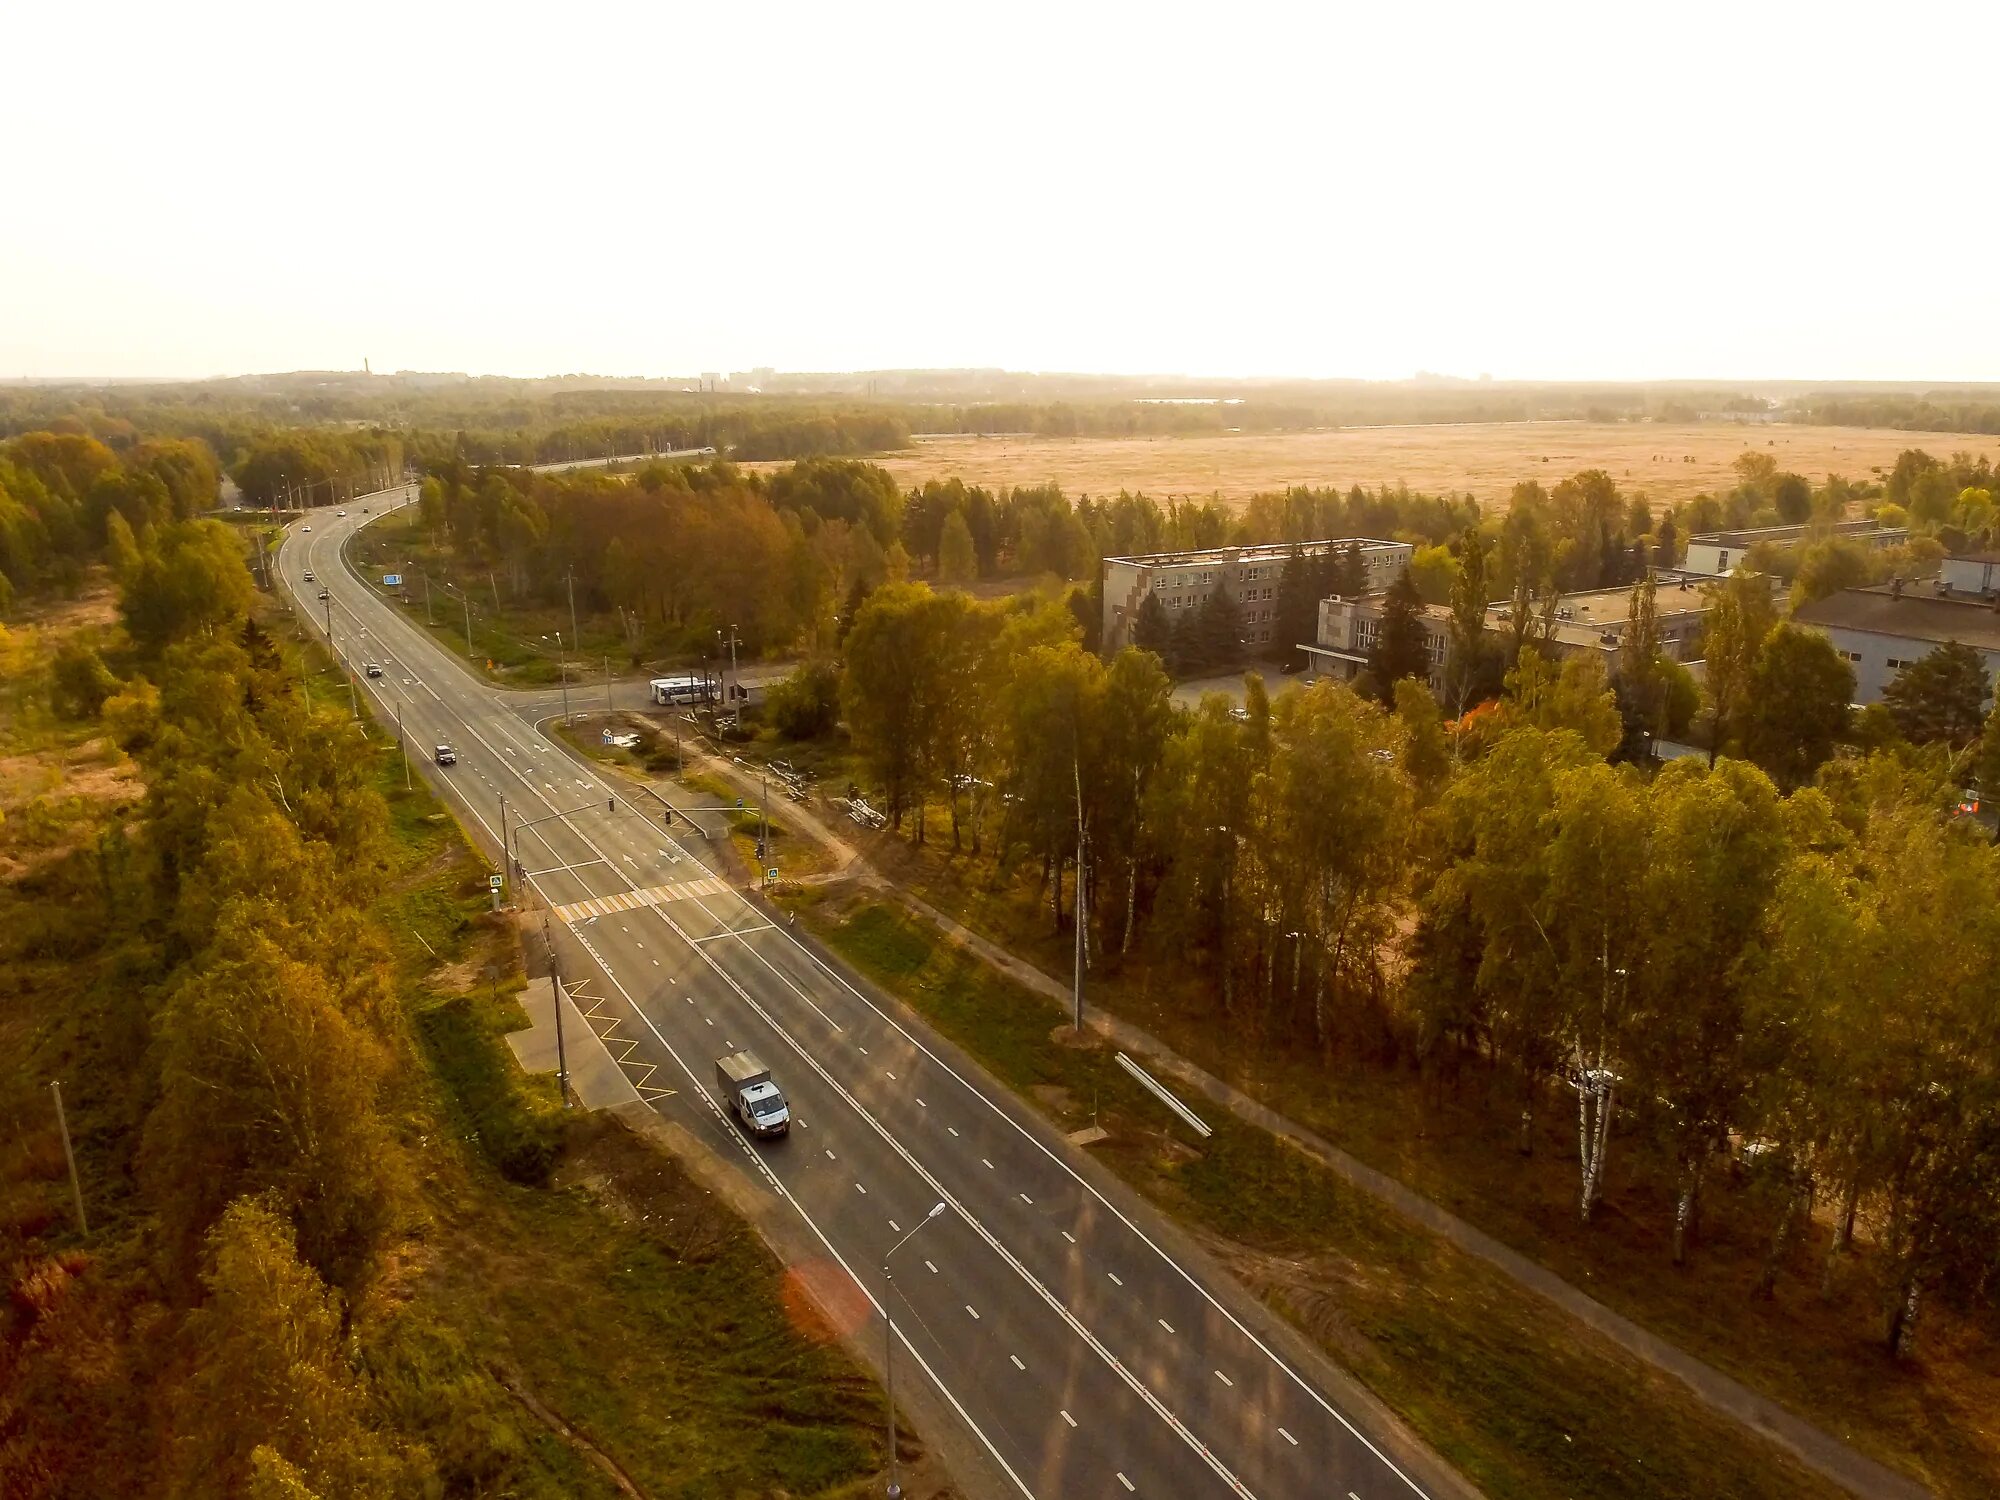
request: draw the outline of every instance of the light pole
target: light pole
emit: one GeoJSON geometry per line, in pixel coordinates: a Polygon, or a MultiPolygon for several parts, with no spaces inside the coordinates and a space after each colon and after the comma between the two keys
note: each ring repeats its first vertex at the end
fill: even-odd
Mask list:
{"type": "Polygon", "coordinates": [[[567,681],[566,658],[561,631],[557,630],[555,636],[558,645],[559,661],[559,671],[561,676],[563,715],[563,722],[566,727],[571,723],[567,703],[567,681]]]}
{"type": "Polygon", "coordinates": [[[947,1205],[939,1200],[918,1224],[901,1236],[884,1255],[881,1268],[884,1282],[883,1307],[885,1318],[885,1386],[887,1394],[888,1417],[889,1480],[886,1492],[887,1500],[901,1500],[902,1492],[899,1475],[898,1446],[893,1377],[894,1322],[893,1317],[893,1280],[889,1262],[895,1251],[944,1211],[947,1205]]]}

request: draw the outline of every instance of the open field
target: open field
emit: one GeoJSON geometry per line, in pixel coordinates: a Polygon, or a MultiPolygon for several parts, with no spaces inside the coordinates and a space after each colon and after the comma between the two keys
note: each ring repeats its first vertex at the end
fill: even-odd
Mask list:
{"type": "Polygon", "coordinates": [[[1295,485],[1340,486],[1405,483],[1419,491],[1468,491],[1489,505],[1503,501],[1517,481],[1533,478],[1549,484],[1581,469],[1604,468],[1625,488],[1664,503],[1734,485],[1731,462],[1748,447],[1769,452],[1781,468],[1818,480],[1831,471],[1861,481],[1907,448],[1920,447],[1939,455],[1994,446],[1977,435],[1854,428],[1721,423],[1687,425],[1553,422],[1407,426],[1189,437],[1097,439],[951,437],[926,441],[876,460],[905,485],[954,476],[989,487],[1058,483],[1067,494],[1114,495],[1123,488],[1156,496],[1217,494],[1232,502],[1295,485]]]}

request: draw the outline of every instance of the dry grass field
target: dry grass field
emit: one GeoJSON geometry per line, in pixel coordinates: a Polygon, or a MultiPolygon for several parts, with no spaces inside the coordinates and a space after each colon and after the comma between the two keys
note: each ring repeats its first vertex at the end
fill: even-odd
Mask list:
{"type": "Polygon", "coordinates": [[[1487,504],[1503,502],[1517,481],[1532,478],[1549,485],[1579,469],[1604,468],[1626,489],[1663,503],[1734,485],[1731,462],[1748,447],[1768,451],[1780,467],[1818,480],[1831,471],[1859,481],[1892,464],[1903,448],[1920,447],[1939,455],[1994,446],[1979,435],[1829,427],[1719,423],[1685,425],[1551,422],[1404,426],[1287,433],[1121,439],[933,438],[877,460],[905,485],[952,476],[991,487],[1056,482],[1069,495],[1143,491],[1157,498],[1217,495],[1230,502],[1297,484],[1346,487],[1403,481],[1416,491],[1468,491],[1487,504]]]}

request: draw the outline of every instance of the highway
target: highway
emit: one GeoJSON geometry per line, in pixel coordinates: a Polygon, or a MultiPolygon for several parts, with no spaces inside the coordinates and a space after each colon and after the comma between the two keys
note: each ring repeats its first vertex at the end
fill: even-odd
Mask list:
{"type": "Polygon", "coordinates": [[[1251,1296],[1228,1279],[1207,1285],[1153,1214],[1095,1169],[1046,1122],[868,989],[824,964],[764,907],[714,874],[680,820],[664,828],[658,806],[553,744],[345,565],[341,546],[358,527],[415,495],[405,487],[310,513],[289,529],[277,556],[282,590],[348,661],[362,697],[385,724],[400,722],[413,759],[496,855],[504,821],[538,903],[551,910],[565,973],[637,1044],[621,1063],[650,1105],[722,1152],[796,1211],[828,1256],[854,1276],[875,1308],[874,1347],[882,1346],[883,1253],[921,1223],[892,1262],[898,1387],[929,1381],[993,1462],[995,1492],[1049,1499],[1244,1495],[1269,1500],[1390,1500],[1471,1493],[1408,1438],[1339,1408],[1328,1375],[1280,1352],[1251,1296]],[[790,1098],[796,1124],[788,1139],[755,1145],[722,1116],[713,1098],[714,1058],[743,1046],[758,1052],[790,1098]],[[433,766],[428,749],[446,741],[458,750],[455,767],[433,766]]]}

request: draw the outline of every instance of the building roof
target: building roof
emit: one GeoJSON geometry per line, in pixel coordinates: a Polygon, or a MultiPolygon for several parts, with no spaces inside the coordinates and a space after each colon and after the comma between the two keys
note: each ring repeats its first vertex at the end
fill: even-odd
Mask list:
{"type": "MultiPolygon", "coordinates": [[[[1105,558],[1103,562],[1149,567],[1177,566],[1195,564],[1251,561],[1281,560],[1289,554],[1294,543],[1274,543],[1105,558]]],[[[1357,537],[1303,541],[1295,545],[1306,551],[1329,548],[1345,548],[1351,544],[1364,550],[1386,548],[1409,548],[1411,544],[1357,537]]]]}
{"type": "Polygon", "coordinates": [[[1960,552],[1947,554],[1947,560],[1983,564],[2000,564],[2000,550],[1983,550],[1975,552],[1960,552]]]}
{"type": "Polygon", "coordinates": [[[1794,617],[1799,623],[1938,644],[1955,641],[1985,650],[2000,652],[2000,614],[1990,605],[1965,596],[1939,597],[1926,585],[1921,588],[1906,587],[1900,596],[1887,587],[1849,589],[1803,606],[1794,617]]]}
{"type": "Polygon", "coordinates": [[[1698,533],[1688,537],[1689,543],[1736,547],[1747,547],[1761,541],[1779,542],[1799,539],[1810,532],[1847,536],[1904,535],[1907,528],[1881,526],[1868,518],[1830,522],[1824,521],[1767,527],[1698,533]]]}

